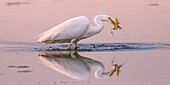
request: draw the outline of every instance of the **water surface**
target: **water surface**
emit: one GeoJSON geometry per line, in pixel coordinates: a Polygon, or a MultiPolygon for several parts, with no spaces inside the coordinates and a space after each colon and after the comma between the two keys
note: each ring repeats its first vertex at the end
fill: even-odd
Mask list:
{"type": "Polygon", "coordinates": [[[164,83],[164,85],[168,85],[169,83],[168,78],[169,80],[169,74],[170,70],[169,65],[169,57],[170,53],[169,50],[170,48],[168,44],[154,43],[156,44],[146,43],[113,43],[107,44],[109,43],[91,44],[78,44],[78,50],[64,50],[68,47],[65,45],[40,45],[35,43],[25,42],[2,41],[0,44],[4,46],[7,45],[6,47],[1,47],[1,65],[0,78],[1,84],[14,85],[22,84],[23,85],[31,85],[29,84],[37,85],[44,84],[42,85],[50,84],[48,85],[62,84],[66,84],[70,85],[77,84],[91,85],[96,84],[103,85],[106,81],[109,84],[142,84],[140,85],[147,84],[154,84],[158,85],[164,83]],[[111,77],[109,72],[110,72],[115,68],[114,64],[122,65],[118,77],[115,72],[111,77]],[[96,50],[86,50],[89,48],[93,49],[93,45],[98,46],[96,50]],[[101,71],[97,71],[100,70],[104,73],[99,76],[97,73],[101,71]],[[49,48],[54,47],[52,48],[56,50],[49,50],[49,48]],[[61,48],[59,51],[57,47],[61,48]]]}

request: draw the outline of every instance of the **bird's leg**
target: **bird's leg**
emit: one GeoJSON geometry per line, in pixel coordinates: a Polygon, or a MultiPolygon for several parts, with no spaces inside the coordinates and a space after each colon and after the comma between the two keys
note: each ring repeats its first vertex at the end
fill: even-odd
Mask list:
{"type": "Polygon", "coordinates": [[[74,48],[72,49],[77,49],[77,42],[74,43],[74,48]]]}
{"type": "Polygon", "coordinates": [[[72,44],[71,42],[68,46],[68,49],[70,49],[72,45],[72,44]]]}
{"type": "Polygon", "coordinates": [[[71,49],[72,44],[74,43],[76,39],[72,39],[69,45],[68,44],[68,49],[71,49]]]}

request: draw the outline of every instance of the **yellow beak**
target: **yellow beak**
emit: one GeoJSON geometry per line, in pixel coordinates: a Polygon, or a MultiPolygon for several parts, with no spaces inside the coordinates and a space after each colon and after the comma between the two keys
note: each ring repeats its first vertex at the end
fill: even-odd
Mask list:
{"type": "Polygon", "coordinates": [[[114,25],[114,30],[121,29],[123,29],[118,25],[120,24],[117,18],[116,18],[114,22],[110,16],[109,18],[108,18],[110,22],[114,25]]]}

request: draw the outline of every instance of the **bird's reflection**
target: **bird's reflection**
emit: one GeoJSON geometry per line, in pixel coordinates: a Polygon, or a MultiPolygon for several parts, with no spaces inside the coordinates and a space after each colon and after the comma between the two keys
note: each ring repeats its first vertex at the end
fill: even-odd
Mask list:
{"type": "Polygon", "coordinates": [[[84,80],[89,79],[92,71],[95,70],[95,77],[99,79],[102,79],[109,78],[114,74],[112,73],[116,72],[116,69],[112,69],[111,71],[107,72],[105,72],[105,68],[103,64],[101,62],[85,57],[84,57],[80,55],[75,51],[46,51],[42,52],[39,52],[39,53],[38,57],[41,62],[50,68],[62,74],[72,78],[75,79],[84,80]]]}

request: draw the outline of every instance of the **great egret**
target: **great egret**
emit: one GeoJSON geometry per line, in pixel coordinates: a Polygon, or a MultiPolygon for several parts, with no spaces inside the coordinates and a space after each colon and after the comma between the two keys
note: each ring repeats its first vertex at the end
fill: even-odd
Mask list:
{"type": "Polygon", "coordinates": [[[97,26],[95,27],[91,26],[89,22],[89,19],[85,16],[79,16],[68,20],[54,27],[43,33],[39,36],[38,42],[41,43],[51,44],[54,43],[71,43],[68,45],[68,49],[70,49],[71,45],[74,44],[74,48],[72,49],[75,49],[78,41],[82,39],[90,37],[98,33],[102,30],[104,26],[102,22],[103,21],[108,21],[112,24],[114,25],[114,29],[113,30],[121,29],[121,26],[120,28],[119,23],[117,17],[115,21],[113,21],[111,17],[107,15],[97,15],[96,17],[95,15],[94,21],[97,26]]]}
{"type": "Polygon", "coordinates": [[[90,78],[91,74],[95,69],[95,77],[99,79],[111,78],[113,74],[115,71],[113,68],[111,71],[107,72],[105,72],[105,66],[100,62],[96,60],[91,59],[80,55],[75,51],[70,51],[72,52],[66,51],[43,51],[45,52],[40,52],[38,56],[39,56],[38,58],[43,64],[56,71],[64,75],[74,79],[82,80],[86,80],[90,78]]]}

